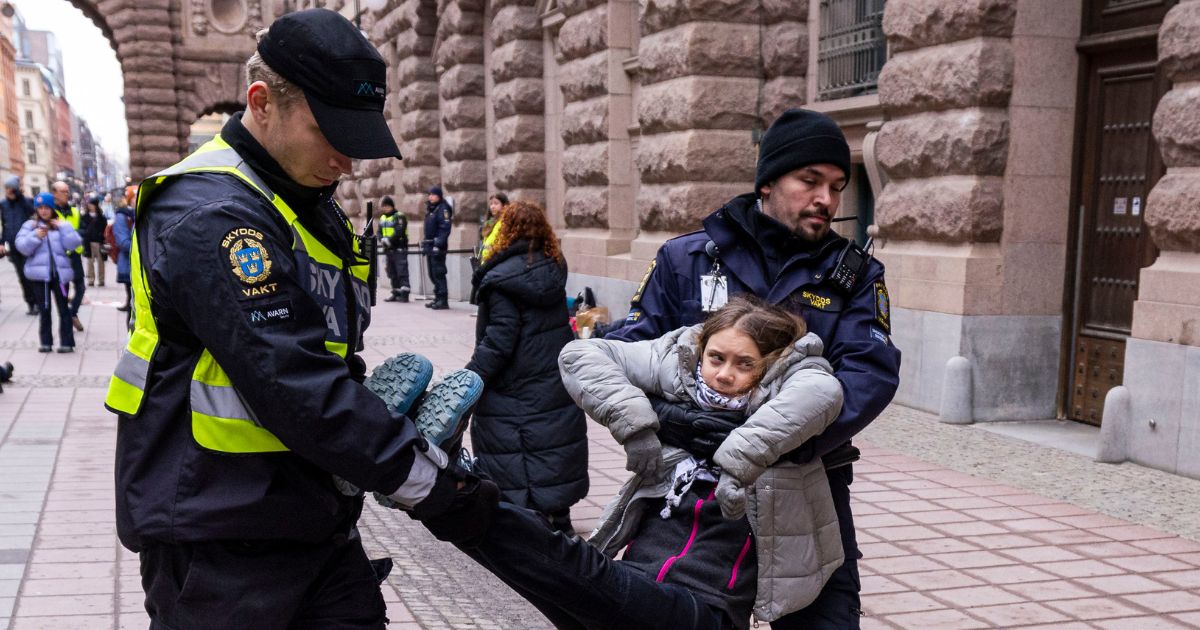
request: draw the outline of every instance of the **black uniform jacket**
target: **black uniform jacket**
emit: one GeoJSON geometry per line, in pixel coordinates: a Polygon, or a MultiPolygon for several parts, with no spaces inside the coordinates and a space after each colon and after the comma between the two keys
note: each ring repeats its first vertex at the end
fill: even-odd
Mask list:
{"type": "Polygon", "coordinates": [[[825,239],[812,245],[770,236],[785,228],[756,211],[754,194],[738,196],[704,220],[704,229],[669,240],[661,248],[634,299],[623,327],[609,333],[606,338],[631,341],[656,338],[677,328],[702,322],[707,314],[701,310],[701,276],[711,272],[715,260],[705,250],[709,239],[717,246],[723,274],[728,278],[728,294],[750,293],[801,315],[826,346],[824,356],[830,361],[846,395],[840,416],[824,432],[801,447],[804,460],[827,453],[856,435],[888,405],[897,389],[901,353],[890,340],[890,308],[882,264],[873,258],[865,275],[848,295],[836,289],[829,280],[847,241],[831,231],[825,239]]]}
{"type": "MultiPolygon", "coordinates": [[[[337,475],[366,490],[393,493],[404,481],[413,462],[417,432],[410,421],[390,413],[381,400],[360,384],[363,362],[352,354],[349,361],[325,349],[326,330],[357,348],[369,317],[358,307],[346,274],[299,274],[292,250],[293,232],[266,198],[230,175],[204,173],[184,175],[161,189],[137,219],[136,238],[152,297],[152,308],[160,337],[151,365],[143,406],[136,417],[120,416],[116,457],[117,530],[124,545],[137,551],[151,539],[165,542],[257,539],[316,542],[348,532],[361,510],[362,498],[345,496],[336,489],[331,475],[337,475]],[[288,448],[287,452],[232,454],[203,449],[192,436],[188,394],[193,370],[204,348],[213,355],[256,418],[288,448]],[[270,263],[269,278],[249,295],[221,241],[242,227],[262,233],[261,247],[270,263]]],[[[331,189],[305,189],[293,184],[235,117],[221,133],[276,191],[286,197],[306,228],[345,260],[352,255],[351,242],[330,201],[331,189]]]]}

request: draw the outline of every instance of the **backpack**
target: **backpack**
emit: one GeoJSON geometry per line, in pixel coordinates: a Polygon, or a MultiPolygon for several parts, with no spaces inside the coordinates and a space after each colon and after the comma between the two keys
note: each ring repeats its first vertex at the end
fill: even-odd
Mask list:
{"type": "Polygon", "coordinates": [[[118,262],[120,249],[115,239],[115,234],[113,230],[114,221],[123,216],[128,226],[132,228],[133,222],[129,217],[118,213],[113,218],[106,226],[104,232],[104,243],[106,247],[108,256],[114,264],[118,262]]]}

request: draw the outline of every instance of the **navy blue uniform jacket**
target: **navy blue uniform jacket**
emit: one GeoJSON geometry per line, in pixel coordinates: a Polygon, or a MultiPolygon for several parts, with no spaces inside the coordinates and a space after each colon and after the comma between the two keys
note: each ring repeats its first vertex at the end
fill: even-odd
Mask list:
{"type": "Polygon", "coordinates": [[[755,196],[751,194],[736,197],[703,221],[703,229],[668,241],[662,246],[635,297],[625,323],[606,338],[630,341],[656,338],[672,330],[702,322],[700,276],[710,272],[714,261],[706,252],[706,243],[711,239],[718,248],[722,271],[728,279],[728,294],[750,293],[801,315],[825,345],[825,354],[845,392],[842,414],[824,432],[801,447],[801,456],[806,461],[825,454],[846,442],[874,419],[890,402],[897,388],[901,352],[891,343],[889,303],[882,264],[872,259],[867,273],[848,296],[838,292],[828,280],[847,241],[832,232],[813,248],[793,253],[783,264],[773,284],[758,250],[760,246],[746,220],[747,213],[755,211],[755,196]]]}

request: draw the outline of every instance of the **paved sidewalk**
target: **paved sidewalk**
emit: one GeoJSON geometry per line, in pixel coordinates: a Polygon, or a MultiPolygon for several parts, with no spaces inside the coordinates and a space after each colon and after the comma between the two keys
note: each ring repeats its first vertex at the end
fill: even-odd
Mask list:
{"type": "MultiPolygon", "coordinates": [[[[972,428],[941,425],[925,414],[893,406],[861,438],[865,459],[856,465],[855,508],[863,553],[864,628],[986,628],[990,627],[1129,628],[1200,628],[1200,545],[1188,538],[1200,537],[1200,483],[1130,465],[1109,466],[972,428]]],[[[82,314],[87,330],[78,336],[75,355],[37,354],[36,319],[23,315],[10,264],[0,263],[0,359],[16,364],[16,380],[0,397],[0,628],[146,628],[136,557],[117,544],[113,522],[112,465],[115,419],[102,408],[104,389],[123,342],[120,287],[90,288],[82,314]]],[[[531,608],[456,550],[435,540],[407,516],[369,504],[360,524],[367,549],[395,559],[397,568],[383,589],[393,628],[549,628],[531,608]]],[[[464,304],[447,311],[432,312],[417,304],[379,304],[368,338],[366,360],[372,365],[399,351],[427,353],[441,373],[463,365],[471,354],[475,321],[464,304]]],[[[622,453],[599,426],[590,426],[592,493],[573,512],[579,530],[586,531],[625,476],[622,453]]]]}

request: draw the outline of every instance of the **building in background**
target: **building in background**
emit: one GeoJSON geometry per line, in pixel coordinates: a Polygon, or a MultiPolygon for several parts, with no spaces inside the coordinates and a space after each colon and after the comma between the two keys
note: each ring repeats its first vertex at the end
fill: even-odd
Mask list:
{"type": "Polygon", "coordinates": [[[32,195],[48,190],[54,176],[53,136],[51,125],[50,87],[39,64],[18,59],[15,73],[22,149],[25,165],[24,183],[28,194],[32,195]]]}
{"type": "MultiPolygon", "coordinates": [[[[405,160],[358,161],[355,176],[338,189],[351,209],[387,193],[410,212],[435,182],[458,199],[456,223],[475,223],[491,190],[544,202],[571,265],[570,291],[590,284],[615,314],[622,312],[662,241],[690,230],[728,198],[752,190],[757,141],[765,127],[786,107],[802,106],[826,112],[845,127],[856,169],[843,201],[847,237],[874,237],[874,254],[887,265],[894,342],[905,352],[897,402],[962,420],[989,421],[1061,418],[1101,425],[1111,457],[1199,478],[1200,397],[1200,259],[1200,93],[1194,81],[1200,62],[1200,2],[1100,0],[833,0],[746,2],[597,0],[481,3],[465,0],[402,0],[369,17],[368,31],[390,65],[388,115],[405,160]]],[[[466,295],[470,270],[465,259],[451,265],[453,293],[466,295]]],[[[456,229],[454,248],[470,247],[477,230],[456,229]]]]}
{"type": "Polygon", "coordinates": [[[16,51],[14,22],[20,19],[19,15],[7,16],[0,12],[0,133],[3,137],[0,141],[0,174],[5,180],[13,175],[24,176],[24,162],[21,139],[18,103],[16,88],[16,51]]]}

